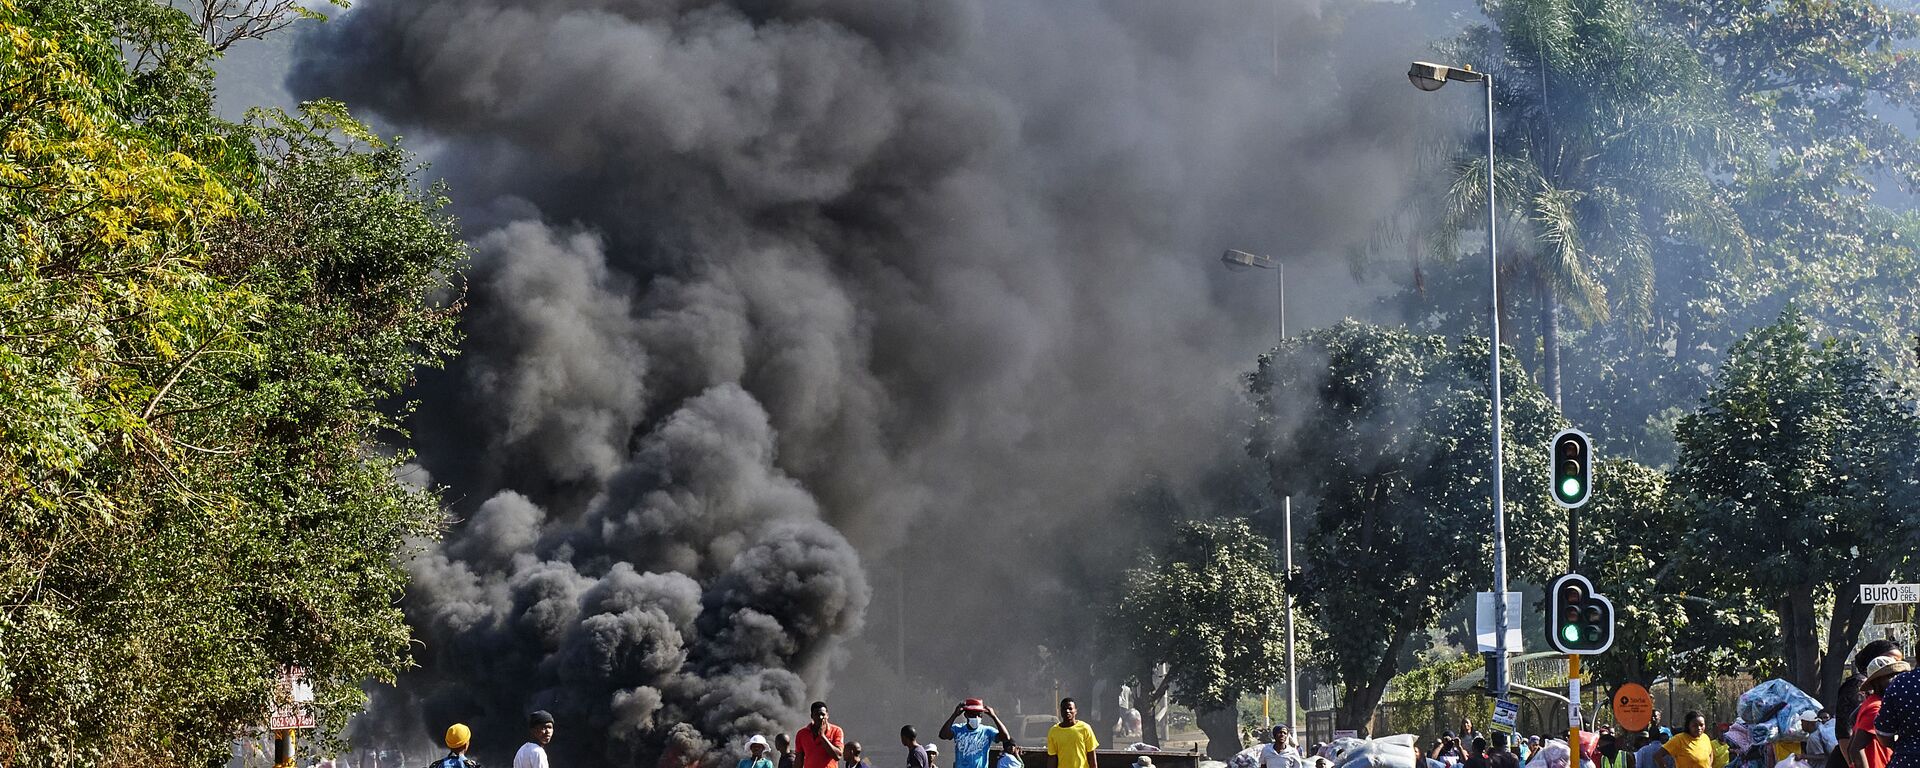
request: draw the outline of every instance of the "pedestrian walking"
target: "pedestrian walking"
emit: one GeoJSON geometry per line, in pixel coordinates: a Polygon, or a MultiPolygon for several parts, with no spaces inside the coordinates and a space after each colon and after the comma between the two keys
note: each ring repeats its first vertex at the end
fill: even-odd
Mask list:
{"type": "Polygon", "coordinates": [[[1864,768],[1852,764],[1853,756],[1848,748],[1857,714],[1864,697],[1861,687],[1867,676],[1866,668],[1876,657],[1891,656],[1898,660],[1903,659],[1903,649],[1891,639],[1879,639],[1866,644],[1852,659],[1853,673],[1840,684],[1832,710],[1838,714],[1835,725],[1835,739],[1838,746],[1830,764],[1834,768],[1864,768]]]}
{"type": "Polygon", "coordinates": [[[796,768],[839,768],[844,751],[845,737],[843,730],[830,722],[828,705],[823,701],[815,701],[810,706],[810,723],[794,735],[792,745],[796,768]]]}
{"type": "Polygon", "coordinates": [[[1684,717],[1686,731],[1673,737],[1664,745],[1661,760],[1664,768],[1712,768],[1713,754],[1712,738],[1706,735],[1706,723],[1704,715],[1697,711],[1688,711],[1684,717]]]}
{"type": "Polygon", "coordinates": [[[767,757],[769,746],[767,739],[763,735],[755,734],[747,740],[746,745],[749,755],[738,762],[737,768],[775,768],[773,761],[767,757]]]}
{"type": "Polygon", "coordinates": [[[555,725],[553,716],[544,710],[536,710],[528,715],[529,734],[528,741],[519,748],[513,760],[513,768],[551,768],[545,748],[550,742],[554,734],[555,725]]]}
{"type": "Polygon", "coordinates": [[[432,764],[431,768],[477,768],[478,763],[466,757],[471,738],[470,728],[464,724],[456,723],[449,727],[444,734],[444,743],[450,751],[446,757],[432,764]]]}
{"type": "Polygon", "coordinates": [[[1628,768],[1629,753],[1619,748],[1619,740],[1617,734],[1608,733],[1603,735],[1599,738],[1597,748],[1598,768],[1628,768]]]}
{"type": "Polygon", "coordinates": [[[791,749],[791,739],[787,733],[777,733],[774,739],[774,747],[777,753],[776,768],[794,768],[794,761],[791,749]]]}
{"type": "Polygon", "coordinates": [[[1863,696],[1846,750],[1850,765],[1856,768],[1886,768],[1891,759],[1891,744],[1878,738],[1877,720],[1883,705],[1883,693],[1894,677],[1912,668],[1905,662],[1890,654],[1872,659],[1865,667],[1867,675],[1859,688],[1863,696]]]}
{"type": "Polygon", "coordinates": [[[1305,768],[1305,760],[1293,746],[1290,729],[1286,724],[1275,724],[1271,732],[1272,740],[1261,749],[1259,763],[1262,768],[1305,768]]]}
{"type": "Polygon", "coordinates": [[[1098,768],[1094,752],[1099,746],[1096,736],[1086,723],[1077,719],[1077,703],[1072,697],[1061,699],[1059,708],[1061,720],[1049,729],[1047,739],[1047,753],[1056,757],[1056,768],[1098,768]]]}
{"type": "Polygon", "coordinates": [[[1639,748],[1634,753],[1630,768],[1657,768],[1660,764],[1665,742],[1672,736],[1663,729],[1650,729],[1642,735],[1639,748]]]}
{"type": "Polygon", "coordinates": [[[1491,733],[1491,750],[1489,756],[1489,762],[1492,768],[1520,768],[1521,760],[1517,750],[1509,747],[1509,734],[1503,731],[1496,730],[1491,733]]]}
{"type": "Polygon", "coordinates": [[[928,749],[920,744],[917,739],[917,730],[911,725],[902,725],[900,732],[900,738],[902,746],[908,748],[907,768],[932,768],[928,749]]]}
{"type": "Polygon", "coordinates": [[[1887,768],[1920,768],[1920,675],[1908,672],[1895,674],[1885,686],[1880,709],[1874,722],[1874,730],[1880,742],[1892,741],[1893,752],[1887,768]]]}
{"type": "Polygon", "coordinates": [[[968,698],[959,704],[944,722],[939,733],[940,738],[952,741],[954,745],[953,768],[987,768],[992,746],[997,739],[1009,743],[1011,739],[1005,736],[1007,729],[994,710],[980,699],[968,698]],[[964,716],[964,723],[956,729],[954,722],[964,716]],[[985,723],[990,718],[992,725],[985,723]]]}

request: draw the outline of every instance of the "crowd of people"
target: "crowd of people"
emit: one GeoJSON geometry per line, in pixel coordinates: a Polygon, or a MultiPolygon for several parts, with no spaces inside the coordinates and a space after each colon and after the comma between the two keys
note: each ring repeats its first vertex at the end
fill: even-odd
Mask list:
{"type": "MultiPolygon", "coordinates": [[[[1687,711],[1678,734],[1660,723],[1658,710],[1646,730],[1619,732],[1605,725],[1580,741],[1577,763],[1566,741],[1538,736],[1518,738],[1502,731],[1481,734],[1470,719],[1462,721],[1458,732],[1447,731],[1427,750],[1415,746],[1415,768],[1700,768],[1920,768],[1920,679],[1897,644],[1885,640],[1870,643],[1855,656],[1855,673],[1843,683],[1833,708],[1805,709],[1785,718],[1776,704],[1765,717],[1798,727],[1739,721],[1711,729],[1703,712],[1687,711]]],[[[900,762],[875,756],[831,721],[827,703],[818,700],[809,707],[809,723],[790,734],[745,736],[738,768],[895,768],[900,762]]],[[[972,697],[956,705],[937,731],[937,739],[952,744],[951,768],[1024,768],[1022,748],[994,709],[972,697]]],[[[1097,768],[1098,737],[1080,715],[1074,698],[1060,701],[1059,721],[1048,729],[1044,748],[1057,768],[1097,768]]],[[[1266,743],[1241,751],[1228,768],[1329,768],[1337,763],[1333,744],[1316,744],[1302,755],[1286,725],[1275,725],[1266,743]]],[[[530,712],[528,738],[515,755],[511,768],[551,768],[545,749],[554,736],[554,718],[545,711],[530,712]]],[[[905,768],[941,768],[938,742],[923,743],[915,726],[905,724],[898,732],[905,768]]],[[[466,724],[453,724],[444,734],[449,753],[432,768],[477,768],[466,754],[472,735],[466,724]]],[[[1132,768],[1154,768],[1150,755],[1138,757],[1132,768]]]]}
{"type": "Polygon", "coordinates": [[[1582,737],[1577,764],[1564,739],[1533,737],[1509,740],[1505,733],[1477,734],[1470,719],[1462,723],[1460,732],[1446,731],[1431,748],[1418,752],[1425,768],[1567,768],[1576,764],[1580,768],[1920,768],[1920,674],[1907,674],[1912,668],[1898,644],[1887,639],[1870,642],[1854,657],[1854,674],[1844,681],[1831,708],[1810,703],[1797,711],[1783,708],[1786,702],[1774,702],[1753,718],[1711,728],[1704,713],[1691,710],[1684,715],[1679,734],[1661,724],[1657,710],[1648,729],[1619,732],[1606,725],[1582,737]]]}
{"type": "MultiPolygon", "coordinates": [[[[814,701],[809,708],[809,723],[791,734],[778,732],[771,741],[763,734],[748,735],[742,745],[746,754],[735,768],[875,768],[874,760],[859,742],[847,740],[845,730],[831,722],[831,711],[824,701],[814,701]]],[[[952,768],[1024,768],[1022,749],[994,709],[979,699],[969,698],[958,704],[941,725],[937,738],[952,742],[952,768]],[[997,759],[992,755],[995,745],[1001,748],[997,759]]],[[[1059,703],[1060,721],[1048,729],[1045,748],[1055,759],[1055,768],[1097,768],[1095,752],[1100,746],[1092,727],[1079,719],[1077,701],[1067,697],[1059,703]]],[[[554,737],[554,718],[546,711],[534,711],[528,715],[528,739],[515,754],[511,768],[552,768],[545,749],[554,737]]],[[[469,726],[456,722],[444,732],[448,755],[432,764],[431,768],[478,768],[478,763],[467,755],[472,735],[469,726]]],[[[905,751],[905,768],[940,768],[938,743],[921,743],[916,727],[906,724],[900,728],[900,743],[905,751]]],[[[1147,757],[1135,768],[1154,768],[1147,757]]]]}

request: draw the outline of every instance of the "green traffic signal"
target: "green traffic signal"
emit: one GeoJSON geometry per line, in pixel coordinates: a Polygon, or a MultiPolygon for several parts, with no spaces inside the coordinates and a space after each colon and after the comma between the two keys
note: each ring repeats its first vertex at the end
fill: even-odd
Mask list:
{"type": "Polygon", "coordinates": [[[1552,463],[1551,496],[1556,503],[1568,509],[1584,505],[1590,499],[1593,456],[1589,437],[1578,430],[1568,429],[1556,435],[1551,444],[1553,458],[1552,463]]]}
{"type": "Polygon", "coordinates": [[[1578,574],[1565,574],[1550,584],[1547,633],[1551,646],[1562,653],[1577,654],[1593,654],[1603,652],[1611,646],[1614,634],[1614,610],[1611,601],[1596,592],[1590,580],[1578,574]]]}

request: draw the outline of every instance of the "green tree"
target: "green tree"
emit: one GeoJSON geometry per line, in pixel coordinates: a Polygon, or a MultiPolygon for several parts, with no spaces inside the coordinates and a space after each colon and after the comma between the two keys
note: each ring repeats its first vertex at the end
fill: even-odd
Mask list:
{"type": "Polygon", "coordinates": [[[1111,614],[1111,624],[1125,644],[1125,654],[1134,669],[1143,670],[1138,678],[1145,702],[1156,701],[1170,691],[1172,699],[1201,713],[1211,755],[1222,760],[1239,750],[1238,724],[1233,712],[1241,698],[1277,682],[1283,675],[1285,636],[1283,582],[1279,561],[1270,542],[1241,519],[1182,523],[1158,550],[1145,553],[1143,563],[1127,572],[1125,590],[1111,614]],[[1167,673],[1156,687],[1151,670],[1156,664],[1167,664],[1167,673]]]}
{"type": "MultiPolygon", "coordinates": [[[[1348,322],[1287,340],[1247,379],[1256,414],[1248,451],[1266,463],[1276,494],[1292,493],[1310,511],[1300,573],[1287,584],[1328,637],[1338,639],[1317,649],[1315,658],[1345,689],[1336,720],[1345,728],[1364,726],[1413,642],[1443,615],[1489,583],[1492,567],[1488,353],[1486,341],[1469,338],[1458,341],[1348,322]]],[[[1547,441],[1563,424],[1555,410],[1509,359],[1503,370],[1504,461],[1509,564],[1513,579],[1541,579],[1565,564],[1565,517],[1546,503],[1547,441]]]]}
{"type": "Polygon", "coordinates": [[[437,194],[421,194],[404,152],[378,143],[334,104],[236,126],[212,117],[206,45],[186,15],[156,3],[51,1],[0,4],[0,262],[0,556],[0,763],[22,766],[89,764],[202,764],[223,753],[234,731],[263,721],[273,681],[287,666],[303,667],[314,684],[322,723],[337,728],[360,703],[365,679],[389,679],[405,661],[408,633],[395,604],[406,576],[398,564],[408,545],[438,531],[437,499],[395,479],[408,454],[379,440],[400,435],[396,412],[384,409],[420,367],[435,365],[451,352],[455,304],[429,300],[448,291],[463,251],[437,194]]]}
{"type": "MultiPolygon", "coordinates": [[[[1502,220],[1501,260],[1504,281],[1523,295],[1501,300],[1535,312],[1539,383],[1555,406],[1561,405],[1561,307],[1588,324],[1613,320],[1634,332],[1646,330],[1653,312],[1655,243],[1683,244],[1721,254],[1746,248],[1739,221],[1711,183],[1710,171],[1732,151],[1734,133],[1711,77],[1682,38],[1649,28],[1642,5],[1632,0],[1519,0],[1484,4],[1493,24],[1473,28],[1441,48],[1453,60],[1477,64],[1494,77],[1496,101],[1495,197],[1502,220]]],[[[1485,226],[1488,173],[1482,137],[1461,154],[1439,232],[1441,253],[1451,253],[1457,233],[1485,226]]]]}
{"type": "Polygon", "coordinates": [[[1777,654],[1787,679],[1825,701],[1836,693],[1844,664],[1871,610],[1857,601],[1856,584],[1888,580],[1920,544],[1920,418],[1911,393],[1891,383],[1855,337],[1815,339],[1803,317],[1789,310],[1774,324],[1756,330],[1733,346],[1701,408],[1678,422],[1680,457],[1672,482],[1696,522],[1685,556],[1721,562],[1737,558],[1742,568],[1719,567],[1720,580],[1700,583],[1701,591],[1718,590],[1725,599],[1755,599],[1770,607],[1779,619],[1777,654]],[[1819,624],[1823,602],[1832,604],[1823,638],[1819,624]]]}

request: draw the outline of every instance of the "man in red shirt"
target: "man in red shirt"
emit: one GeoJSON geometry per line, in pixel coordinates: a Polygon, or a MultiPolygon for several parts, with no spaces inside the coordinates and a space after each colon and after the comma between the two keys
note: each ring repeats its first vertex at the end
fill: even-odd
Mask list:
{"type": "Polygon", "coordinates": [[[838,768],[845,742],[844,732],[841,728],[828,722],[828,707],[824,701],[815,701],[810,706],[811,723],[794,734],[793,745],[797,768],[838,768]]]}

